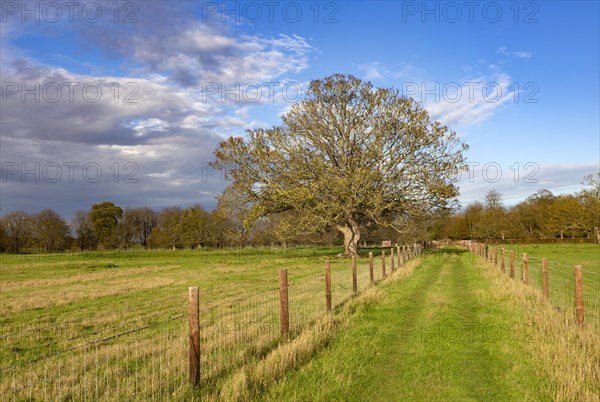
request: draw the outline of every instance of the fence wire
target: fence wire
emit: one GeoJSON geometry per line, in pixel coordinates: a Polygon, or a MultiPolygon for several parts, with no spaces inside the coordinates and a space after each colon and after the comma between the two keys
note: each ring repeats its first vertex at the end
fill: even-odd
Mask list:
{"type": "MultiPolygon", "coordinates": [[[[95,400],[118,401],[127,400],[156,401],[189,399],[191,390],[189,383],[189,329],[187,317],[187,301],[178,296],[143,301],[135,308],[111,308],[101,313],[90,314],[88,319],[23,323],[16,324],[4,323],[0,335],[0,396],[7,401],[38,400],[95,400]]],[[[324,271],[318,274],[298,277],[288,276],[288,293],[290,320],[289,333],[281,337],[279,288],[275,279],[271,288],[260,282],[255,289],[249,288],[253,282],[248,282],[241,294],[232,294],[225,287],[200,288],[200,370],[202,387],[213,387],[244,364],[263,358],[278,345],[298,335],[326,312],[324,271]]],[[[331,264],[332,299],[334,307],[342,305],[353,296],[352,265],[348,262],[331,264]]],[[[371,286],[368,258],[357,260],[357,283],[359,292],[371,286]]],[[[374,282],[384,279],[381,254],[374,256],[374,282]]],[[[386,250],[386,277],[392,273],[389,250],[386,250]]],[[[397,257],[395,253],[394,269],[399,269],[397,257]]],[[[419,249],[412,254],[412,258],[419,257],[419,249]]]]}
{"type": "MultiPolygon", "coordinates": [[[[560,311],[571,317],[575,317],[575,285],[574,266],[547,259],[548,279],[548,301],[560,311]]],[[[600,330],[600,273],[584,267],[581,269],[583,281],[583,299],[585,319],[586,324],[600,330]]],[[[544,291],[543,270],[542,257],[527,255],[527,264],[528,282],[530,286],[542,292],[544,291]]],[[[514,279],[524,283],[523,254],[515,252],[514,261],[514,279]]],[[[501,247],[489,247],[489,252],[498,254],[498,261],[497,265],[493,262],[489,264],[501,270],[501,247]]],[[[511,273],[510,258],[511,248],[505,248],[505,272],[509,277],[511,273]]],[[[482,255],[482,249],[479,244],[474,243],[470,250],[476,254],[482,255]]]]}

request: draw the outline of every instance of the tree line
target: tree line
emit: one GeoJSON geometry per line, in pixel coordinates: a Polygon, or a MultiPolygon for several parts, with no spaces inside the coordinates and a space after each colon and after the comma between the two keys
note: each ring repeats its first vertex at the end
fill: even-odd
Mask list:
{"type": "Polygon", "coordinates": [[[531,195],[521,202],[509,208],[502,206],[501,194],[493,190],[487,193],[484,200],[471,203],[460,211],[439,216],[432,221],[428,230],[430,239],[487,239],[492,240],[517,239],[594,238],[600,244],[600,171],[594,175],[586,175],[584,184],[588,186],[581,191],[571,194],[555,195],[547,189],[542,189],[531,195]]]}
{"type": "Polygon", "coordinates": [[[290,239],[278,235],[273,225],[265,221],[249,230],[245,229],[242,223],[226,217],[220,210],[207,211],[197,203],[187,208],[169,207],[157,211],[148,207],[122,208],[108,201],[93,205],[89,211],[78,210],[68,222],[52,209],[46,209],[38,213],[28,214],[23,211],[15,211],[0,218],[0,251],[17,253],[32,251],[56,252],[70,250],[86,251],[91,250],[108,250],[138,248],[165,248],[172,249],[255,245],[269,245],[275,243],[286,245],[293,242],[333,243],[336,239],[328,233],[316,233],[303,238],[290,239]]]}
{"type": "MultiPolygon", "coordinates": [[[[0,252],[20,253],[38,251],[48,252],[132,249],[184,249],[257,246],[278,246],[285,247],[296,244],[338,245],[342,242],[335,229],[305,233],[297,233],[287,226],[288,221],[276,215],[256,221],[250,228],[236,215],[226,216],[229,212],[221,207],[209,212],[198,204],[186,208],[170,207],[157,210],[147,207],[122,208],[108,201],[92,205],[90,210],[78,210],[69,221],[65,219],[52,209],[30,214],[23,211],[15,211],[0,218],[0,252]]],[[[378,228],[366,228],[363,241],[373,243],[390,236],[378,228]]]]}
{"type": "MultiPolygon", "coordinates": [[[[223,205],[212,211],[206,211],[199,203],[186,208],[170,207],[157,211],[148,207],[122,208],[109,201],[92,205],[89,211],[78,210],[69,222],[50,208],[31,215],[19,210],[0,218],[0,251],[19,252],[34,250],[53,252],[69,250],[107,250],[137,248],[165,248],[172,249],[212,247],[279,245],[285,247],[291,244],[307,244],[336,245],[342,242],[336,229],[299,234],[289,226],[289,219],[276,214],[257,221],[249,228],[239,216],[230,215],[223,205]]],[[[501,194],[493,190],[487,193],[484,200],[473,202],[460,211],[442,213],[411,227],[403,235],[389,227],[369,226],[364,227],[364,242],[372,244],[384,239],[402,242],[427,239],[431,240],[448,239],[486,239],[490,240],[529,239],[594,238],[600,243],[600,173],[586,176],[587,188],[573,194],[555,195],[547,189],[539,190],[521,202],[509,208],[503,206],[501,194]]]]}

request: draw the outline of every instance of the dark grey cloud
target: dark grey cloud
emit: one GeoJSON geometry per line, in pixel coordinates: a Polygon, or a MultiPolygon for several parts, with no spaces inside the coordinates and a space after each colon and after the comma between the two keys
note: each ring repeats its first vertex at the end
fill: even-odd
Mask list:
{"type": "Polygon", "coordinates": [[[148,206],[154,208],[177,205],[184,206],[198,202],[210,209],[216,206],[215,196],[221,192],[226,184],[220,174],[208,169],[208,164],[213,158],[212,152],[219,140],[210,132],[197,132],[194,137],[175,137],[167,144],[160,143],[135,146],[92,146],[85,144],[22,142],[15,140],[3,140],[0,206],[2,214],[19,209],[29,212],[35,212],[45,208],[52,208],[68,218],[76,209],[89,209],[94,202],[111,201],[123,207],[148,206]]]}
{"type": "MultiPolygon", "coordinates": [[[[216,205],[215,197],[225,186],[222,175],[209,169],[207,164],[213,160],[213,151],[225,136],[243,134],[244,128],[259,125],[248,117],[247,108],[255,103],[228,99],[224,103],[217,97],[204,99],[198,94],[205,82],[236,83],[271,81],[288,82],[295,73],[307,67],[311,47],[303,38],[283,35],[272,37],[240,34],[227,25],[201,21],[191,2],[137,2],[136,24],[117,23],[105,18],[96,23],[78,19],[71,23],[21,23],[17,20],[4,24],[0,37],[2,52],[2,85],[0,96],[0,156],[2,172],[0,199],[0,214],[22,209],[32,213],[50,207],[68,218],[78,209],[88,209],[93,203],[109,200],[123,207],[146,206],[154,208],[176,205],[185,206],[197,202],[210,209],[216,205]],[[73,53],[63,57],[83,66],[90,62],[85,56],[100,51],[103,57],[114,59],[107,66],[91,66],[86,73],[42,62],[26,49],[15,48],[14,39],[26,35],[43,35],[58,40],[78,39],[80,60],[73,60],[73,53]],[[117,74],[112,73],[115,61],[122,65],[117,74]],[[22,88],[35,91],[22,97],[22,88]],[[61,87],[61,96],[57,98],[56,87],[61,87]],[[97,99],[97,89],[103,94],[97,99]]],[[[102,5],[105,15],[114,7],[114,2],[93,2],[102,5]]],[[[120,7],[132,2],[120,2],[120,7]]]]}

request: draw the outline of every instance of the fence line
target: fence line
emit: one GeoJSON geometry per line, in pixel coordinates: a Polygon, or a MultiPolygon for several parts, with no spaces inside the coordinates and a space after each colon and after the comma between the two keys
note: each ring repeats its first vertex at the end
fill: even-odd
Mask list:
{"type": "MultiPolygon", "coordinates": [[[[324,265],[324,305],[320,297],[314,297],[314,294],[323,292],[323,277],[319,277],[317,283],[309,281],[299,286],[294,286],[293,279],[288,277],[288,271],[284,269],[279,271],[279,294],[275,303],[278,307],[278,313],[274,311],[269,312],[270,320],[261,320],[263,324],[279,325],[279,331],[263,331],[261,340],[251,336],[247,338],[231,340],[229,347],[234,349],[243,348],[253,348],[261,353],[230,355],[228,361],[230,365],[229,369],[214,370],[220,364],[209,357],[219,353],[219,343],[222,347],[222,339],[215,345],[211,344],[211,340],[208,336],[200,338],[200,356],[209,356],[206,364],[200,366],[200,383],[190,380],[193,386],[200,384],[214,382],[215,378],[231,372],[233,367],[238,367],[250,360],[260,358],[269,351],[271,347],[299,335],[302,329],[311,324],[320,316],[324,314],[335,314],[334,306],[339,306],[368,287],[376,284],[373,267],[373,253],[370,251],[366,269],[359,272],[357,259],[354,255],[351,261],[351,268],[348,276],[345,270],[332,270],[330,262],[326,261],[324,265]],[[314,288],[318,283],[318,289],[314,288]]],[[[408,261],[408,256],[414,258],[422,254],[422,245],[414,244],[406,247],[406,257],[403,251],[402,261],[408,261]]],[[[386,264],[386,251],[382,250],[380,281],[388,277],[385,270],[386,264]]],[[[201,333],[205,324],[200,313],[199,333],[201,333]]],[[[195,327],[190,329],[190,334],[196,330],[194,320],[189,321],[195,327]]],[[[393,248],[390,248],[390,256],[393,256],[393,248]]],[[[190,351],[194,344],[190,343],[190,351]]],[[[190,372],[194,371],[190,366],[190,372]]],[[[394,266],[393,261],[390,266],[394,266]]]]}
{"type": "MultiPolygon", "coordinates": [[[[514,264],[514,250],[510,249],[510,266],[509,277],[513,279],[518,278],[526,286],[531,286],[540,291],[548,302],[561,311],[565,312],[574,318],[580,326],[591,325],[600,329],[600,274],[589,270],[583,269],[581,265],[575,265],[571,267],[567,264],[554,262],[545,257],[532,257],[523,252],[522,264],[514,264]],[[572,269],[571,273],[564,271],[568,267],[572,269]]],[[[491,262],[485,257],[489,246],[483,243],[463,241],[460,244],[492,266],[498,268],[497,260],[491,262]]],[[[501,247],[494,247],[492,254],[501,254],[500,270],[505,274],[505,265],[504,261],[505,249],[501,247]]]]}
{"type": "MultiPolygon", "coordinates": [[[[187,399],[194,384],[210,389],[220,383],[229,375],[243,365],[263,358],[278,345],[295,338],[324,314],[335,314],[339,307],[351,298],[390,275],[383,268],[393,249],[382,252],[381,270],[375,269],[372,259],[355,260],[343,267],[329,265],[329,273],[296,277],[292,275],[280,283],[287,286],[287,329],[282,337],[280,286],[273,281],[272,285],[257,283],[257,292],[243,291],[250,296],[223,295],[221,287],[198,288],[198,332],[190,332],[190,323],[195,327],[195,320],[189,321],[191,303],[183,298],[163,297],[140,302],[141,310],[152,309],[149,313],[138,313],[130,309],[113,309],[93,320],[82,315],[82,320],[39,325],[26,323],[16,331],[0,333],[0,356],[5,366],[0,372],[0,395],[9,395],[5,400],[121,400],[135,398],[150,400],[187,399]],[[155,309],[164,302],[170,307],[155,309]],[[197,347],[190,350],[190,340],[194,346],[197,338],[197,347]],[[170,318],[161,320],[167,313],[170,318]],[[123,321],[113,324],[123,316],[123,321]]],[[[422,251],[421,244],[397,245],[393,258],[387,262],[392,270],[401,270],[408,259],[417,257],[422,251]]]]}

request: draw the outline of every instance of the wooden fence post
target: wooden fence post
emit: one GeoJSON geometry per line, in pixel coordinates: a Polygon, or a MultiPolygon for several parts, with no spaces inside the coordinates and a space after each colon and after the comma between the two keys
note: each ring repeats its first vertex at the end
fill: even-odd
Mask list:
{"type": "Polygon", "coordinates": [[[510,250],[510,277],[514,279],[515,275],[515,267],[514,254],[514,250],[510,250]]]}
{"type": "Polygon", "coordinates": [[[390,250],[391,265],[390,266],[391,272],[394,272],[395,270],[395,263],[394,254],[394,250],[393,246],[390,250]]]}
{"type": "Polygon", "coordinates": [[[523,280],[526,286],[527,285],[529,284],[528,275],[528,258],[527,253],[523,253],[523,280]]]}
{"type": "Polygon", "coordinates": [[[497,268],[498,264],[498,248],[497,246],[494,250],[494,267],[497,268]]]}
{"type": "Polygon", "coordinates": [[[501,269],[504,274],[505,271],[505,251],[503,247],[501,250],[501,269]]]}
{"type": "Polygon", "coordinates": [[[327,311],[331,311],[332,307],[331,290],[331,269],[330,262],[326,260],[325,271],[325,281],[326,289],[325,293],[326,299],[326,309],[327,311]]]}
{"type": "Polygon", "coordinates": [[[357,282],[357,256],[355,253],[352,257],[352,278],[353,288],[353,292],[355,295],[358,291],[357,282]]]}
{"type": "Polygon", "coordinates": [[[403,267],[404,266],[405,258],[404,251],[404,247],[400,248],[399,249],[399,257],[398,255],[399,261],[399,267],[403,267]]]}
{"type": "Polygon", "coordinates": [[[549,300],[549,293],[548,272],[548,262],[546,257],[542,257],[542,263],[543,283],[543,292],[546,299],[549,300]]]}
{"type": "Polygon", "coordinates": [[[400,246],[399,245],[396,247],[397,255],[397,262],[398,268],[401,268],[402,266],[400,250],[400,246]]]}
{"type": "Polygon", "coordinates": [[[374,277],[373,256],[373,252],[369,252],[369,264],[370,282],[373,283],[374,283],[374,277]]]}
{"type": "Polygon", "coordinates": [[[581,269],[581,265],[576,265],[574,269],[575,276],[575,280],[576,314],[578,323],[583,326],[584,322],[584,309],[583,292],[582,273],[581,269]]]}
{"type": "Polygon", "coordinates": [[[385,250],[382,250],[382,277],[385,277],[386,275],[386,269],[385,265],[386,261],[385,250]]]}
{"type": "Polygon", "coordinates": [[[287,269],[279,270],[279,282],[280,304],[280,333],[282,336],[288,333],[289,329],[289,313],[288,296],[288,292],[287,269]]]}
{"type": "Polygon", "coordinates": [[[190,382],[192,386],[198,386],[200,383],[200,345],[199,322],[199,287],[189,287],[189,293],[188,297],[189,301],[188,313],[189,319],[189,341],[190,345],[189,350],[189,370],[190,382]]]}

